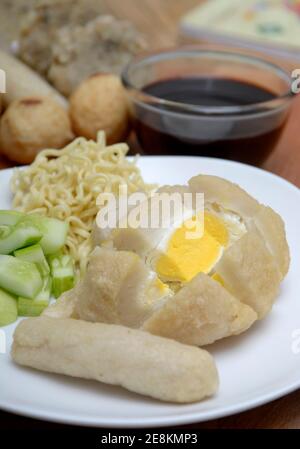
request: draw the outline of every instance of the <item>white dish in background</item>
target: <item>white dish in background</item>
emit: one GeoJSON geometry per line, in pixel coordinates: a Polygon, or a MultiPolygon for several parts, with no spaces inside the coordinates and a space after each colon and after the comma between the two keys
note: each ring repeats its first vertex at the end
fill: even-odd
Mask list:
{"type": "MultiPolygon", "coordinates": [[[[24,415],[58,422],[90,426],[109,427],[138,427],[165,426],[199,422],[240,412],[271,401],[300,387],[300,354],[295,331],[300,328],[300,231],[300,191],[294,186],[276,176],[259,169],[233,162],[207,158],[185,157],[142,157],[139,162],[145,181],[163,184],[183,184],[192,176],[202,173],[217,175],[238,183],[261,202],[272,207],[281,214],[286,224],[288,241],[290,246],[292,261],[289,273],[282,286],[280,295],[271,313],[265,320],[258,322],[246,333],[238,337],[232,337],[207,347],[215,358],[220,373],[220,390],[214,397],[198,403],[186,405],[177,405],[164,403],[131,393],[117,387],[103,385],[94,381],[88,381],[44,373],[20,367],[12,363],[9,354],[15,324],[4,328],[7,341],[7,354],[0,354],[0,409],[24,415]]],[[[12,170],[0,171],[0,209],[11,208],[11,199],[9,184],[12,170]]]]}

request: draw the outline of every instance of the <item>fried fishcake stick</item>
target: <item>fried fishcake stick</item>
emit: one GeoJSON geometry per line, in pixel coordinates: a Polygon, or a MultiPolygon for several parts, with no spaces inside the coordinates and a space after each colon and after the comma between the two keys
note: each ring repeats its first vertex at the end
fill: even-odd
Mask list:
{"type": "Polygon", "coordinates": [[[130,329],[122,326],[92,323],[71,319],[57,319],[45,317],[22,320],[15,331],[12,352],[12,358],[16,363],[44,371],[88,379],[94,379],[108,384],[119,385],[131,391],[165,401],[184,403],[198,401],[215,393],[218,386],[218,374],[213,360],[209,353],[196,347],[184,345],[169,339],[155,336],[139,330],[130,329]]]}

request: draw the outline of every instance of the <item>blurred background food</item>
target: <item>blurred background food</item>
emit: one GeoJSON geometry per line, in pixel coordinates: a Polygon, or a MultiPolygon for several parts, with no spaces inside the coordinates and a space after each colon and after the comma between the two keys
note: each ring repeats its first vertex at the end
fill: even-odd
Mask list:
{"type": "MultiPolygon", "coordinates": [[[[89,76],[99,71],[109,73],[120,74],[125,66],[129,63],[131,59],[142,51],[146,49],[146,44],[140,33],[128,22],[119,20],[109,15],[103,15],[82,25],[75,26],[69,25],[64,27],[57,31],[51,47],[51,62],[48,68],[46,76],[53,85],[64,95],[69,96],[78,85],[78,84],[89,76]]],[[[22,38],[21,40],[20,57],[25,60],[25,54],[22,50],[22,38]]],[[[39,38],[33,41],[32,49],[34,49],[34,44],[40,42],[39,38]]]]}
{"type": "Polygon", "coordinates": [[[55,101],[49,97],[35,96],[31,96],[12,102],[5,112],[1,119],[0,126],[0,147],[3,154],[9,159],[21,164],[30,164],[34,159],[38,152],[46,148],[61,148],[71,141],[74,136],[71,127],[69,116],[67,111],[55,101]]]}
{"type": "Polygon", "coordinates": [[[118,76],[111,74],[98,73],[94,75],[82,82],[72,95],[70,99],[70,115],[74,131],[78,136],[82,136],[95,141],[99,130],[105,131],[108,144],[116,143],[125,140],[127,136],[129,128],[129,111],[126,92],[118,76]]]}
{"type": "Polygon", "coordinates": [[[56,100],[60,104],[65,107],[67,107],[67,100],[43,78],[36,72],[9,53],[0,50],[0,68],[5,71],[6,77],[6,92],[3,96],[3,103],[6,107],[13,101],[21,99],[28,96],[39,95],[49,96],[56,100]]]}
{"type": "MultiPolygon", "coordinates": [[[[178,32],[178,21],[187,11],[200,3],[200,0],[152,0],[148,1],[140,0],[75,0],[80,5],[71,9],[84,11],[85,21],[95,17],[99,14],[108,14],[120,19],[130,21],[135,27],[139,31],[145,36],[146,41],[151,48],[159,48],[174,45],[178,32]]],[[[24,22],[24,15],[34,7],[41,4],[58,2],[55,0],[1,0],[0,5],[0,36],[1,34],[0,46],[4,49],[8,49],[12,41],[18,39],[21,22],[24,22]]],[[[71,0],[61,0],[61,4],[69,3],[71,0]]],[[[70,12],[67,18],[67,22],[71,22],[70,12]]]]}
{"type": "MultiPolygon", "coordinates": [[[[228,44],[222,38],[217,44],[204,36],[196,41],[190,33],[182,33],[183,29],[182,25],[186,17],[193,18],[201,6],[205,4],[206,0],[119,0],[19,0],[0,0],[0,49],[6,52],[6,59],[0,54],[0,62],[8,63],[8,92],[4,97],[6,106],[15,100],[30,96],[51,96],[56,98],[60,104],[68,105],[67,97],[71,95],[80,83],[95,73],[104,72],[119,74],[123,64],[136,54],[174,46],[179,43],[199,43],[207,48],[228,48],[228,44]],[[16,58],[7,60],[8,55],[16,58]]],[[[267,160],[260,165],[265,168],[282,174],[297,183],[297,177],[295,160],[300,161],[297,113],[300,103],[296,100],[296,110],[267,160]],[[291,168],[284,171],[282,167],[283,159],[291,168]]],[[[280,3],[280,0],[253,0],[254,6],[249,5],[252,0],[240,1],[245,11],[247,5],[253,9],[251,15],[266,16],[265,12],[267,3],[280,3]]],[[[128,132],[131,151],[135,153],[145,151],[138,143],[129,126],[128,132]]],[[[299,66],[293,61],[274,60],[291,72],[299,66]]],[[[294,11],[299,12],[299,0],[281,0],[285,5],[294,11]]],[[[0,168],[14,165],[3,154],[0,148],[0,168]]],[[[97,110],[93,119],[96,123],[102,112],[97,110]]],[[[263,58],[270,59],[272,55],[265,52],[263,58]]],[[[269,32],[275,32],[275,27],[268,27],[269,32]]],[[[238,0],[229,1],[237,4],[238,0]]]]}
{"type": "Polygon", "coordinates": [[[180,23],[180,28],[183,34],[192,36],[199,39],[208,39],[217,42],[221,39],[224,44],[237,46],[264,51],[265,53],[285,58],[293,58],[299,61],[300,57],[299,53],[300,43],[298,37],[300,30],[300,0],[209,0],[203,2],[186,14],[180,23]]]}
{"type": "Polygon", "coordinates": [[[75,2],[72,0],[63,0],[59,2],[56,0],[2,0],[0,6],[0,18],[2,41],[3,48],[8,48],[13,40],[16,40],[19,36],[21,27],[27,28],[35,21],[46,22],[50,22],[48,28],[52,27],[52,30],[64,25],[69,22],[79,24],[85,23],[104,11],[103,5],[101,0],[80,0],[75,2]],[[58,3],[60,3],[60,8],[57,8],[58,3]]]}
{"type": "Polygon", "coordinates": [[[31,2],[31,7],[21,5],[26,2],[16,0],[7,4],[10,15],[14,14],[19,17],[19,30],[13,38],[13,48],[17,56],[30,67],[50,81],[62,94],[69,96],[80,82],[96,72],[108,72],[119,74],[131,58],[147,48],[146,42],[141,33],[129,22],[115,18],[110,15],[105,14],[105,9],[101,1],[63,0],[38,0],[31,2]]]}
{"type": "Polygon", "coordinates": [[[130,130],[128,106],[125,91],[119,78],[120,73],[133,57],[147,48],[146,41],[141,33],[128,21],[119,19],[108,14],[104,2],[92,0],[32,0],[28,2],[22,0],[2,1],[0,7],[0,27],[4,51],[0,51],[0,67],[5,71],[7,79],[7,92],[3,97],[7,109],[0,122],[0,152],[8,159],[18,163],[31,163],[39,151],[46,148],[62,148],[73,139],[68,109],[67,97],[72,96],[70,115],[75,134],[96,140],[97,132],[101,129],[106,131],[108,143],[115,143],[126,138],[130,130]]]}

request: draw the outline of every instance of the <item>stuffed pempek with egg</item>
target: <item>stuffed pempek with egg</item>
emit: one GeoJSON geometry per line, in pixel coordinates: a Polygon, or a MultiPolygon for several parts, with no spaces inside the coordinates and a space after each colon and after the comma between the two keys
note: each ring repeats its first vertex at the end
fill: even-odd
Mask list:
{"type": "Polygon", "coordinates": [[[53,316],[71,316],[89,321],[121,324],[197,346],[202,346],[223,338],[244,332],[258,319],[263,319],[271,309],[279,291],[279,287],[289,268],[289,253],[284,224],[280,216],[270,208],[261,204],[237,185],[216,176],[200,175],[191,179],[187,186],[167,186],[159,189],[160,193],[177,193],[184,201],[184,193],[204,193],[204,207],[201,214],[196,210],[194,201],[179,215],[174,210],[168,227],[116,227],[107,231],[95,226],[93,237],[95,249],[92,254],[85,278],[73,289],[61,297],[56,305],[50,307],[43,313],[53,316]],[[191,238],[187,231],[192,229],[191,224],[202,231],[191,238]]]}

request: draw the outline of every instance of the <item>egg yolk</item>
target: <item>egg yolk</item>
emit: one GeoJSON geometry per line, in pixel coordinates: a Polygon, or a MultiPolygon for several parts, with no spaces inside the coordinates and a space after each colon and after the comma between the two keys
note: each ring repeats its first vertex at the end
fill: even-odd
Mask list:
{"type": "Polygon", "coordinates": [[[219,283],[224,287],[225,287],[225,283],[223,278],[217,273],[214,273],[211,277],[211,278],[219,283]]]}
{"type": "MultiPolygon", "coordinates": [[[[209,273],[221,255],[223,248],[227,246],[229,239],[228,231],[223,221],[219,218],[205,211],[204,216],[204,230],[203,235],[199,238],[193,239],[187,238],[187,228],[185,223],[179,228],[175,230],[168,243],[167,250],[164,254],[159,257],[157,261],[156,268],[157,273],[163,278],[172,281],[188,282],[196,275],[201,272],[205,273],[209,273]]],[[[196,224],[197,217],[192,217],[196,224]]]]}
{"type": "Polygon", "coordinates": [[[155,284],[158,290],[162,293],[164,293],[168,291],[169,289],[169,287],[165,284],[158,278],[157,277],[155,284]]]}

